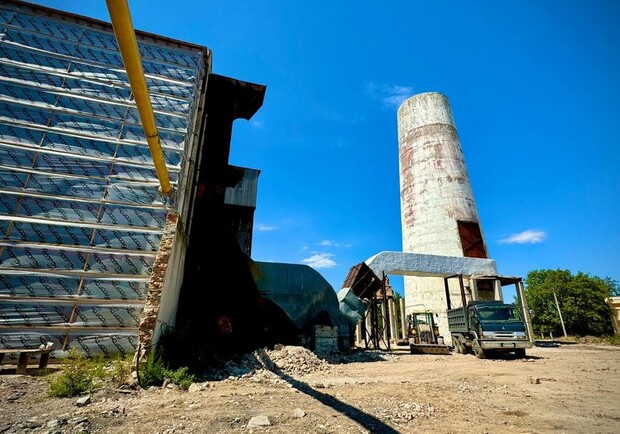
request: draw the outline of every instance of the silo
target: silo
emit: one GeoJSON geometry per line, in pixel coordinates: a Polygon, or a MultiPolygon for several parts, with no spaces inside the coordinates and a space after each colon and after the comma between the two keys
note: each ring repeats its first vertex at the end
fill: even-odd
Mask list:
{"type": "MultiPolygon", "coordinates": [[[[448,100],[443,94],[432,92],[416,95],[405,101],[398,110],[398,130],[402,229],[403,235],[403,251],[408,252],[449,256],[489,258],[482,233],[475,201],[458,135],[448,100]]],[[[437,313],[441,334],[447,338],[447,322],[445,318],[446,303],[443,278],[427,277],[405,277],[405,295],[407,311],[429,310],[437,313]]],[[[455,287],[452,300],[460,299],[455,287]]]]}

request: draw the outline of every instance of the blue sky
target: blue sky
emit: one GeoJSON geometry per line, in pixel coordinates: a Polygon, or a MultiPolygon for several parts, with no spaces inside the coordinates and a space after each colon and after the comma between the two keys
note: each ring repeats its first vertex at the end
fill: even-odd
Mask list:
{"type": "MultiPolygon", "coordinates": [[[[619,1],[403,1],[399,2],[341,1],[130,1],[135,28],[210,47],[213,51],[213,72],[267,85],[265,104],[251,121],[236,121],[230,163],[261,169],[254,240],[253,259],[314,265],[338,290],[350,267],[383,250],[401,250],[401,239],[396,108],[407,96],[426,91],[440,91],[450,98],[491,258],[496,259],[501,274],[525,276],[531,269],[562,268],[620,280],[620,9],[619,1]]],[[[41,1],[45,5],[109,21],[102,1],[41,1]]],[[[402,292],[402,282],[394,277],[395,287],[402,292]]]]}

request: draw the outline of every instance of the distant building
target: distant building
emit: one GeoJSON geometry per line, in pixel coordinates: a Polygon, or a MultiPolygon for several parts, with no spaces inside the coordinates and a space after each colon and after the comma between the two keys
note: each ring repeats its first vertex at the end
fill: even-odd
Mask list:
{"type": "Polygon", "coordinates": [[[612,323],[614,330],[616,334],[620,334],[620,296],[616,296],[614,297],[610,297],[605,300],[610,306],[612,311],[612,323]]]}

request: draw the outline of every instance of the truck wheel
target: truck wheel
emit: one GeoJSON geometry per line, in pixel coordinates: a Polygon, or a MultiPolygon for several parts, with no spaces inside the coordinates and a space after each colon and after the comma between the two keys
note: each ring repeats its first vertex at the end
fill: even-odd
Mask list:
{"type": "Polygon", "coordinates": [[[480,359],[484,359],[486,358],[486,354],[484,350],[485,349],[482,349],[476,341],[473,341],[473,346],[474,352],[477,358],[480,359]]]}
{"type": "Polygon", "coordinates": [[[522,348],[520,349],[516,349],[515,352],[516,358],[525,358],[526,356],[526,350],[522,348]]]}
{"type": "Polygon", "coordinates": [[[469,354],[469,348],[466,344],[465,342],[461,342],[462,354],[466,355],[469,354]]]}
{"type": "Polygon", "coordinates": [[[453,335],[452,337],[452,341],[454,348],[455,352],[459,354],[463,354],[463,345],[458,337],[453,335]]]}
{"type": "Polygon", "coordinates": [[[478,359],[484,359],[486,358],[486,354],[484,350],[483,349],[478,347],[478,348],[475,349],[475,354],[478,359]]]}

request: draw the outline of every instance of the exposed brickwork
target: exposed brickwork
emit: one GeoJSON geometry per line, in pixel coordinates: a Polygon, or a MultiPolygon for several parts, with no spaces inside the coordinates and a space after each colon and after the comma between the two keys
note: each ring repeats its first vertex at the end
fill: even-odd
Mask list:
{"type": "Polygon", "coordinates": [[[153,264],[153,269],[150,278],[146,300],[139,327],[139,340],[141,348],[141,354],[138,356],[143,357],[147,352],[149,347],[152,343],[152,339],[155,329],[160,307],[160,303],[166,272],[171,254],[172,250],[173,242],[177,227],[178,221],[178,213],[169,213],[166,218],[166,223],[164,227],[163,234],[155,260],[153,264]]]}

